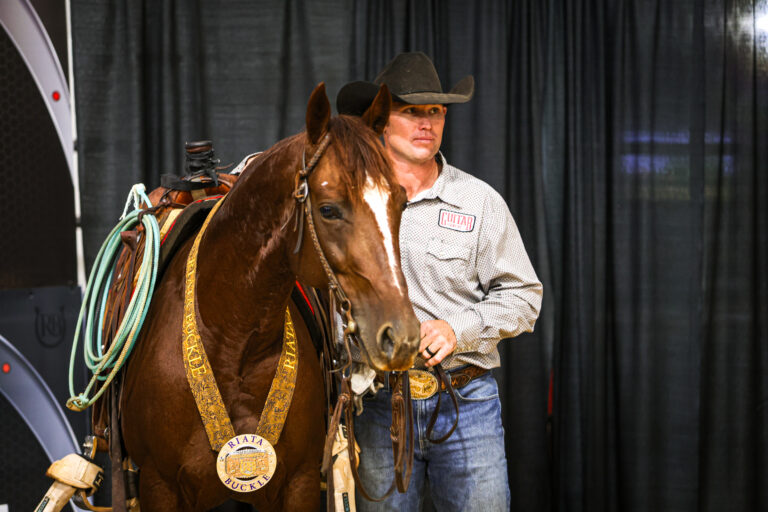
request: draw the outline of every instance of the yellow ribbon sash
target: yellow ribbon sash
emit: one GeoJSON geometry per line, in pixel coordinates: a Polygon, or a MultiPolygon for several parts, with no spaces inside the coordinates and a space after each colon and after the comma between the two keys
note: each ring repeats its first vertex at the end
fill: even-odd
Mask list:
{"type": "MultiPolygon", "coordinates": [[[[183,329],[183,358],[187,378],[213,451],[219,451],[225,443],[235,437],[235,433],[214,377],[213,372],[203,346],[196,322],[195,289],[199,244],[210,220],[224,201],[219,200],[207,217],[195,240],[188,256],[186,268],[183,329]]],[[[282,350],[277,369],[256,432],[274,446],[280,437],[294,393],[298,364],[298,350],[295,332],[289,310],[286,308],[282,350]]]]}

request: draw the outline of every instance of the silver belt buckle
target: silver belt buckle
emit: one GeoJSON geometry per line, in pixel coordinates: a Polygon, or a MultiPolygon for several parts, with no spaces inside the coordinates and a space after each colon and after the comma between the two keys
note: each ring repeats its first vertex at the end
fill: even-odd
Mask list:
{"type": "Polygon", "coordinates": [[[435,395],[439,388],[437,379],[435,375],[424,370],[410,369],[408,372],[411,397],[417,400],[425,400],[435,395]]]}

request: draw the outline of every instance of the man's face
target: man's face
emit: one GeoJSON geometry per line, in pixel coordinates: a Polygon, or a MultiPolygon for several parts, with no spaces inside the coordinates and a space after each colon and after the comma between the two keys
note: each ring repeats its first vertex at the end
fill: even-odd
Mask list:
{"type": "Polygon", "coordinates": [[[437,154],[441,144],[447,108],[441,104],[413,105],[396,102],[393,105],[388,124],[383,134],[385,146],[393,159],[419,165],[427,162],[437,154]]]}

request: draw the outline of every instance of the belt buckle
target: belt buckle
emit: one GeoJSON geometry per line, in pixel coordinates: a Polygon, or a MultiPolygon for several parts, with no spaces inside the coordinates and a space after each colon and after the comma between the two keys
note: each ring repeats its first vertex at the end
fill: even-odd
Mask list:
{"type": "Polygon", "coordinates": [[[408,372],[410,386],[411,398],[418,400],[424,400],[434,396],[438,389],[438,382],[436,376],[433,374],[424,370],[410,369],[408,372]]]}

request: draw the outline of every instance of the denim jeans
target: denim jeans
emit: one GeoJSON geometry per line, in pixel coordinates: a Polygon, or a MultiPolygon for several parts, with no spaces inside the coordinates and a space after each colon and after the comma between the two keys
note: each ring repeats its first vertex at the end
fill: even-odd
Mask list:
{"type": "MultiPolygon", "coordinates": [[[[425,400],[413,400],[414,418],[414,466],[409,488],[405,494],[395,492],[382,503],[369,502],[358,492],[355,498],[358,511],[421,511],[427,491],[436,511],[480,511],[484,512],[509,511],[510,499],[500,406],[497,383],[489,372],[455,392],[459,402],[459,425],[445,443],[435,444],[428,441],[426,435],[427,425],[437,402],[437,395],[425,400]]],[[[391,420],[390,391],[385,387],[373,397],[364,399],[364,412],[355,419],[355,434],[361,449],[359,473],[366,490],[374,497],[380,496],[389,488],[394,475],[392,450],[389,430],[391,420]]],[[[439,438],[450,429],[454,420],[455,410],[448,394],[443,392],[438,419],[432,433],[432,438],[439,438]]]]}

